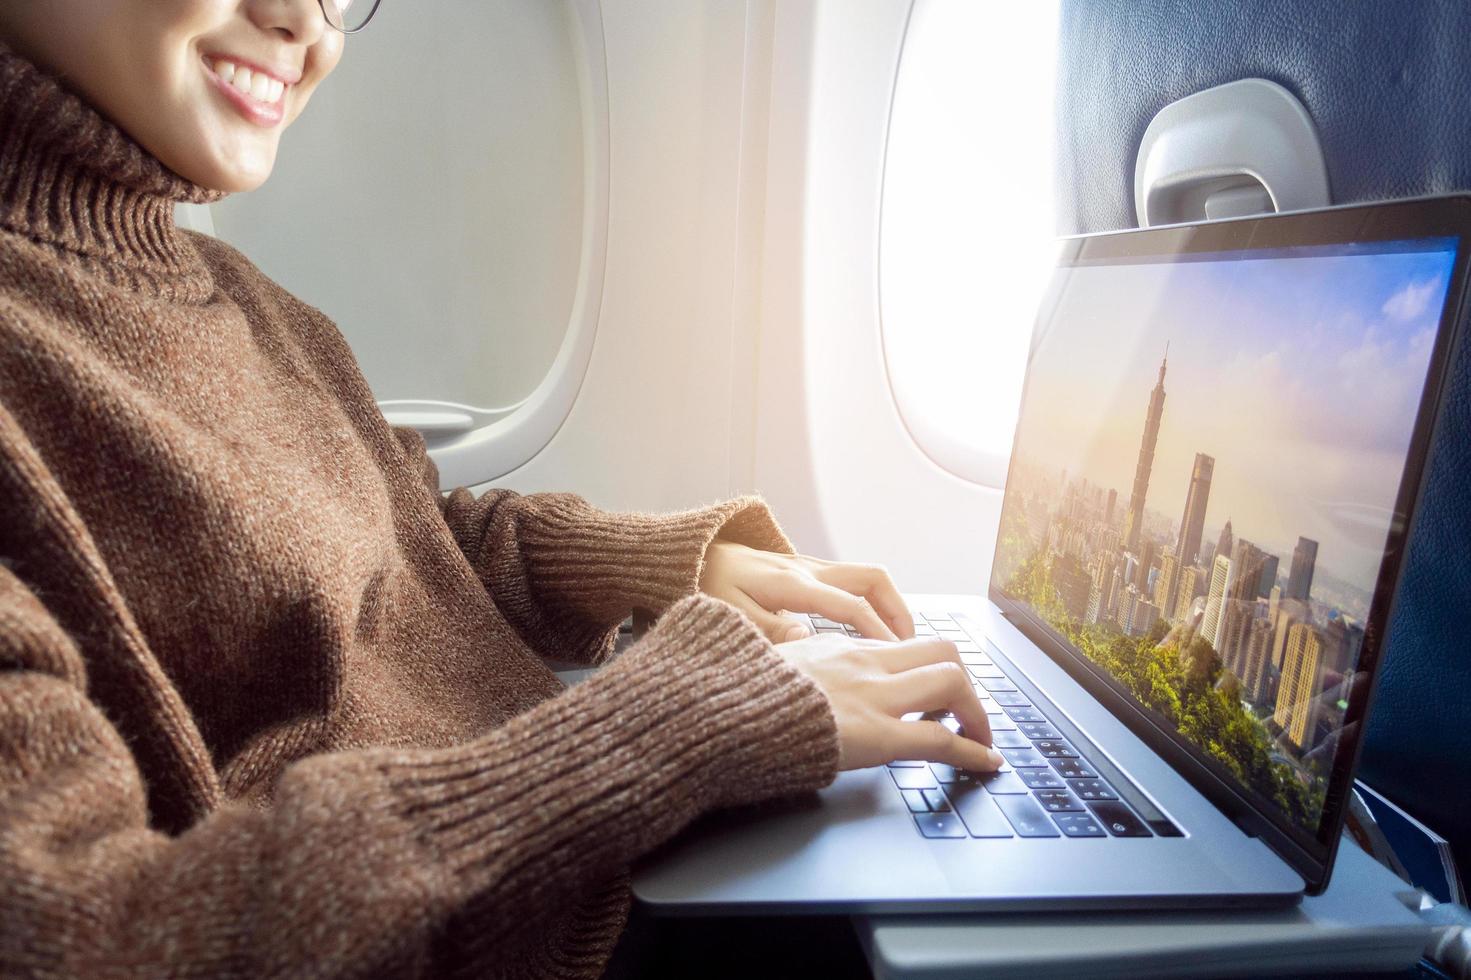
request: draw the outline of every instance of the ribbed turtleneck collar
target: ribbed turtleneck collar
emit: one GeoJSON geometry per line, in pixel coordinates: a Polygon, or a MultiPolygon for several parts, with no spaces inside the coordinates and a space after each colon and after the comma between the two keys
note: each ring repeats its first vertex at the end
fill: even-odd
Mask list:
{"type": "Polygon", "coordinates": [[[119,284],[182,298],[203,298],[213,284],[193,245],[175,226],[173,211],[177,202],[210,203],[227,194],[197,185],[174,173],[55,77],[0,43],[0,227],[76,255],[84,264],[119,284]]]}

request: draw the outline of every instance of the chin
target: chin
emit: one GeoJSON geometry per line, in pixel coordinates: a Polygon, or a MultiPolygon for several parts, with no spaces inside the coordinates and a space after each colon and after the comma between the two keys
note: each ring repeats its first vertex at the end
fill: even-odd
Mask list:
{"type": "Polygon", "coordinates": [[[237,161],[191,159],[180,162],[180,166],[171,166],[179,175],[205,188],[226,193],[240,193],[255,190],[267,180],[273,170],[274,156],[251,165],[243,166],[237,161]]]}

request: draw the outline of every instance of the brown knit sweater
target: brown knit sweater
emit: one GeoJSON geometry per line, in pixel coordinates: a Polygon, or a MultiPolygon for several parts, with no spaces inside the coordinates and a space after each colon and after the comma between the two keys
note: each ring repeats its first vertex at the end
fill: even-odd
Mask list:
{"type": "Polygon", "coordinates": [[[220,197],[178,178],[54,79],[0,46],[0,976],[161,976],[596,975],[627,915],[626,865],[707,809],[825,785],[838,762],[833,716],[820,690],[782,659],[743,613],[695,591],[705,548],[715,535],[782,552],[791,547],[760,500],[749,497],[667,516],[603,513],[572,494],[441,493],[419,437],[387,426],[343,339],[323,314],[286,294],[227,244],[175,229],[172,203],[220,197]],[[619,622],[634,607],[662,615],[643,639],[585,684],[565,691],[538,656],[598,663],[609,655],[619,622]]]}

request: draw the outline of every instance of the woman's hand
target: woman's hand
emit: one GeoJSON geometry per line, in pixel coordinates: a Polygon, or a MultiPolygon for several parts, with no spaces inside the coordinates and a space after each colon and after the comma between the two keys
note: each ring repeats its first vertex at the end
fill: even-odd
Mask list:
{"type": "Polygon", "coordinates": [[[988,720],[952,641],[925,637],[892,644],[856,639],[834,633],[825,633],[778,646],[776,651],[805,673],[826,693],[836,721],[840,745],[840,769],[862,768],[901,759],[924,759],[974,771],[994,771],[1005,762],[999,751],[989,747],[992,739],[988,720]],[[961,735],[936,720],[902,720],[910,712],[950,712],[959,723],[961,735]]]}
{"type": "Polygon", "coordinates": [[[775,644],[801,638],[810,632],[805,625],[783,613],[788,610],[815,614],[837,622],[849,624],[869,638],[892,640],[914,637],[912,616],[885,569],[880,566],[832,562],[816,558],[758,550],[736,543],[716,539],[708,547],[699,583],[700,591],[726,601],[745,611],[775,644]]]}

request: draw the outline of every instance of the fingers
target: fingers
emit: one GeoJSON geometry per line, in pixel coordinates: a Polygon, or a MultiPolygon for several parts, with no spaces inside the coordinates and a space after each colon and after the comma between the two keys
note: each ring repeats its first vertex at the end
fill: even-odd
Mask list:
{"type": "Polygon", "coordinates": [[[810,631],[804,619],[769,611],[739,588],[735,588],[730,596],[721,596],[744,611],[763,632],[772,643],[781,643],[799,639],[810,635],[810,631]]]}
{"type": "Polygon", "coordinates": [[[891,673],[898,673],[942,662],[961,664],[957,646],[953,641],[937,637],[923,637],[891,644],[875,645],[876,654],[891,673]]]}
{"type": "Polygon", "coordinates": [[[960,663],[945,660],[892,675],[888,680],[889,713],[897,716],[911,711],[949,711],[959,721],[965,737],[988,747],[993,740],[987,715],[972,687],[968,673],[960,663]]]}
{"type": "Polygon", "coordinates": [[[789,604],[832,620],[851,625],[867,637],[893,641],[899,638],[878,614],[866,598],[825,583],[814,578],[797,580],[794,584],[795,597],[789,604]]]}
{"type": "Polygon", "coordinates": [[[955,734],[938,722],[930,721],[907,722],[895,720],[892,724],[896,758],[921,759],[950,765],[970,771],[989,772],[997,770],[1005,761],[999,752],[969,738],[955,734]]]}
{"type": "Polygon", "coordinates": [[[829,564],[814,571],[814,576],[821,581],[858,596],[866,597],[874,610],[899,639],[908,639],[914,636],[913,616],[886,570],[880,565],[844,564],[829,564]]]}

